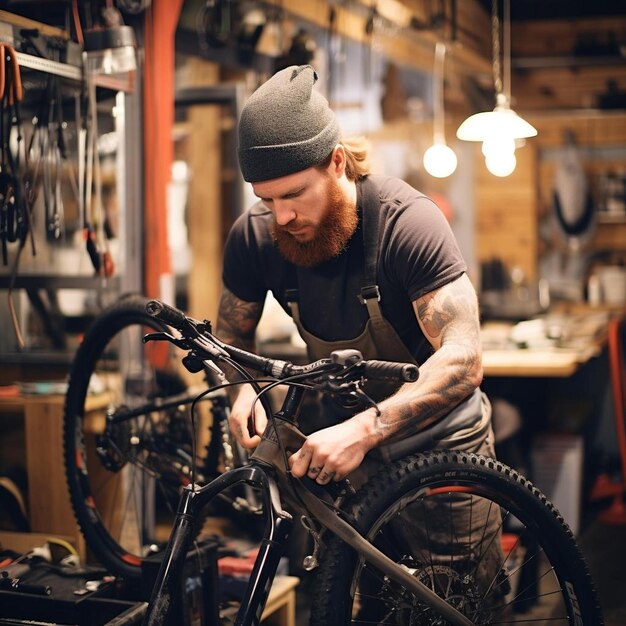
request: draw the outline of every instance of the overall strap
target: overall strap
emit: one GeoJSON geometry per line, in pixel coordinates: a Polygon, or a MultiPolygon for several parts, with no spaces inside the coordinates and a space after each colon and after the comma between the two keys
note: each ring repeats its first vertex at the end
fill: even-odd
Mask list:
{"type": "Polygon", "coordinates": [[[383,318],[380,306],[380,292],[376,281],[379,252],[379,242],[380,203],[376,188],[370,179],[366,177],[359,182],[361,188],[363,248],[365,266],[364,285],[361,289],[361,300],[367,307],[370,319],[377,321],[383,318]]]}
{"type": "MultiPolygon", "coordinates": [[[[375,324],[383,322],[384,320],[380,306],[380,293],[376,279],[379,254],[379,238],[380,204],[377,191],[373,183],[366,177],[359,181],[362,207],[362,228],[364,263],[364,285],[361,289],[360,296],[361,302],[366,305],[369,317],[375,324]]],[[[292,271],[288,279],[289,288],[285,290],[285,297],[292,316],[298,326],[300,322],[299,301],[297,271],[292,271]]]]}
{"type": "Polygon", "coordinates": [[[297,326],[300,326],[299,298],[299,290],[296,288],[290,288],[285,290],[285,297],[287,305],[289,308],[293,319],[297,326]]]}
{"type": "Polygon", "coordinates": [[[288,268],[286,283],[286,288],[284,292],[286,303],[291,313],[291,315],[299,330],[301,324],[299,306],[299,283],[297,270],[293,265],[288,268]]]}

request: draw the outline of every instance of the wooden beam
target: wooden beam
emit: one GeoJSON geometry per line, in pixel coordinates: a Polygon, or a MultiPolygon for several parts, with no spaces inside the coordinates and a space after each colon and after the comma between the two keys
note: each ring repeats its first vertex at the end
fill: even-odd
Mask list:
{"type": "Polygon", "coordinates": [[[582,36],[595,38],[598,43],[605,44],[609,42],[609,33],[613,36],[616,42],[624,41],[626,37],[626,16],[621,16],[588,19],[544,20],[516,21],[511,29],[511,45],[512,57],[535,57],[568,56],[573,55],[575,46],[582,36]]]}
{"type": "Polygon", "coordinates": [[[65,40],[69,40],[69,34],[66,30],[53,26],[6,11],[0,9],[0,22],[11,24],[19,28],[26,29],[36,29],[43,35],[51,37],[57,37],[65,40]]]}
{"type": "MultiPolygon", "coordinates": [[[[192,262],[187,279],[188,299],[188,311],[190,315],[215,321],[221,292],[222,246],[223,241],[222,224],[220,107],[215,105],[194,105],[187,108],[187,122],[191,132],[186,139],[187,160],[191,173],[188,196],[187,217],[189,241],[192,252],[192,262]]],[[[186,62],[186,87],[214,85],[220,81],[219,66],[197,58],[189,58],[186,62]]]]}
{"type": "MultiPolygon", "coordinates": [[[[419,31],[406,25],[406,21],[413,14],[413,2],[408,6],[407,0],[401,3],[407,10],[401,11],[386,31],[375,31],[371,42],[370,37],[366,34],[367,12],[363,10],[356,11],[353,7],[346,5],[335,6],[335,29],[339,35],[366,45],[371,43],[377,50],[389,59],[400,65],[420,69],[427,72],[432,72],[435,42],[442,39],[440,34],[428,30],[419,31]]],[[[298,18],[323,28],[328,28],[330,7],[326,0],[269,0],[268,3],[284,10],[298,18]]],[[[450,58],[455,64],[456,70],[463,74],[472,74],[491,71],[491,62],[480,49],[480,44],[473,49],[468,45],[459,40],[450,47],[450,58]]],[[[392,0],[381,0],[380,12],[393,16],[392,0]]],[[[478,4],[473,0],[468,0],[468,4],[478,4]]],[[[424,18],[423,11],[417,17],[424,18]]]]}

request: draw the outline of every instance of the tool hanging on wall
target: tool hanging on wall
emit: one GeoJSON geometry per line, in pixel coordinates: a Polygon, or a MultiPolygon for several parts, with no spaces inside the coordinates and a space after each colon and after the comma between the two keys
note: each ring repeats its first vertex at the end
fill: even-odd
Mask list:
{"type": "Polygon", "coordinates": [[[558,235],[564,239],[569,253],[577,254],[589,241],[595,227],[596,217],[595,205],[583,163],[582,152],[576,141],[574,133],[570,130],[566,130],[564,134],[564,145],[556,163],[555,170],[552,208],[558,235]]]}
{"type": "Polygon", "coordinates": [[[36,254],[35,244],[31,226],[32,208],[24,183],[28,169],[28,156],[24,147],[19,105],[23,98],[23,91],[20,70],[15,49],[3,42],[0,46],[0,101],[1,109],[0,132],[0,235],[4,265],[9,265],[8,243],[17,243],[17,248],[11,264],[8,294],[8,304],[18,345],[22,350],[25,344],[21,332],[13,298],[13,293],[21,255],[29,237],[31,242],[32,254],[36,254]]]}
{"type": "Polygon", "coordinates": [[[112,256],[108,246],[106,235],[106,221],[102,201],[102,181],[100,161],[98,146],[98,119],[95,76],[87,76],[87,102],[86,131],[83,136],[84,140],[84,148],[79,147],[79,152],[86,152],[84,179],[84,196],[80,196],[84,202],[83,219],[84,233],[87,251],[97,274],[107,278],[114,274],[115,268],[112,256]]]}
{"type": "Polygon", "coordinates": [[[129,66],[128,56],[123,54],[111,55],[111,47],[119,52],[134,46],[134,35],[131,28],[124,25],[122,16],[111,0],[96,7],[92,4],[90,11],[86,11],[85,16],[88,29],[83,33],[80,13],[77,0],[72,0],[72,11],[74,26],[87,54],[85,70],[84,92],[75,98],[78,163],[78,173],[76,187],[78,206],[86,249],[96,274],[104,278],[112,277],[115,269],[106,234],[109,229],[102,201],[102,180],[98,144],[97,75],[128,71],[135,68],[134,49],[132,55],[132,62],[129,66]]]}
{"type": "Polygon", "coordinates": [[[25,240],[28,231],[29,215],[25,208],[22,192],[22,182],[19,177],[20,161],[20,146],[22,135],[18,104],[23,96],[20,71],[14,49],[6,44],[0,44],[0,98],[2,110],[2,117],[0,128],[1,155],[0,160],[0,196],[1,210],[0,231],[2,238],[2,253],[4,266],[8,264],[8,243],[25,240]],[[13,152],[12,139],[17,139],[17,149],[13,152]]]}
{"type": "Polygon", "coordinates": [[[45,89],[45,96],[39,109],[33,119],[33,130],[27,152],[29,158],[33,190],[43,192],[46,236],[49,242],[65,241],[66,231],[64,200],[62,189],[62,181],[66,178],[78,203],[79,195],[75,168],[72,160],[68,158],[67,148],[68,144],[65,135],[67,124],[64,117],[60,78],[49,75],[45,89]]]}

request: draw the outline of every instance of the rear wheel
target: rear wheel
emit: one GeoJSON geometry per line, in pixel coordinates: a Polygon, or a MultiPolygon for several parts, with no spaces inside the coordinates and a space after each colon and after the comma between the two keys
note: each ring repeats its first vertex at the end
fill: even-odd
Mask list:
{"type": "Polygon", "coordinates": [[[169,330],[145,311],[146,298],[131,296],[122,299],[98,316],[78,349],[71,369],[66,401],[64,424],[65,465],[72,505],[88,546],[98,560],[112,572],[130,578],[140,576],[141,560],[167,540],[182,487],[189,483],[192,454],[192,437],[189,409],[192,396],[172,365],[180,362],[180,353],[167,342],[141,343],[145,333],[169,330]],[[174,398],[187,399],[179,403],[171,402],[174,398]],[[158,406],[168,402],[172,405],[164,409],[158,406]]]}
{"type": "MultiPolygon", "coordinates": [[[[476,624],[554,624],[596,626],[603,624],[602,615],[585,562],[566,524],[552,505],[530,482],[502,463],[475,454],[447,451],[414,456],[387,467],[369,482],[347,510],[357,527],[372,543],[476,624]]],[[[448,622],[361,558],[346,544],[334,537],[328,540],[326,554],[317,577],[316,601],[311,614],[311,626],[338,626],[350,624],[376,624],[412,626],[445,626],[448,622]]]]}

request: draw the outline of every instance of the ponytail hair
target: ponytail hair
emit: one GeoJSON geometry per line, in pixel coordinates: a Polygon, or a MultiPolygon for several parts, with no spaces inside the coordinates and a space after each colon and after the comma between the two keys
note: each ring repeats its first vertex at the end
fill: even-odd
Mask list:
{"type": "MultiPolygon", "coordinates": [[[[349,181],[356,182],[371,173],[371,165],[369,156],[369,152],[371,144],[364,136],[341,138],[340,143],[344,149],[346,160],[345,174],[349,181]]],[[[326,169],[331,165],[334,149],[317,167],[322,170],[326,169]]]]}
{"type": "Polygon", "coordinates": [[[364,136],[342,138],[340,142],[344,148],[346,156],[346,175],[348,179],[355,182],[371,173],[371,164],[369,155],[370,143],[364,136]]]}

